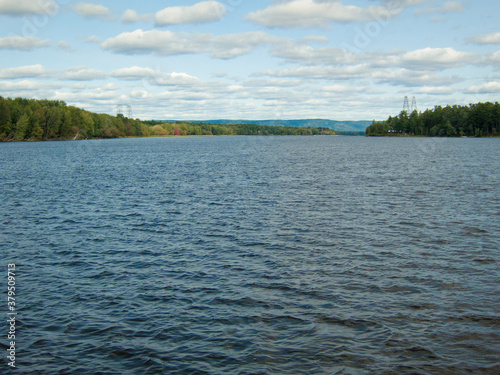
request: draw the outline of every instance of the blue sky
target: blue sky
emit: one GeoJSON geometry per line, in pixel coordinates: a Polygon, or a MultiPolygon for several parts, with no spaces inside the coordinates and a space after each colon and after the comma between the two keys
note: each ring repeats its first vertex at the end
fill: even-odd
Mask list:
{"type": "Polygon", "coordinates": [[[404,97],[416,98],[419,111],[439,105],[467,104],[482,101],[498,101],[500,94],[500,2],[496,0],[303,0],[115,1],[81,2],[65,0],[0,0],[0,96],[57,99],[91,111],[115,114],[118,103],[132,108],[133,116],[143,119],[285,119],[322,118],[340,120],[381,120],[402,111],[404,97]]]}

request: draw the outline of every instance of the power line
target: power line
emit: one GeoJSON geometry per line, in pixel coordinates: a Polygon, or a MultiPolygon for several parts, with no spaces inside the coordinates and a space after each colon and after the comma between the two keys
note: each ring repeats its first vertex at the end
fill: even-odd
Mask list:
{"type": "Polygon", "coordinates": [[[407,113],[410,113],[410,106],[408,96],[405,96],[404,101],[403,107],[403,111],[407,111],[407,113]]]}
{"type": "Polygon", "coordinates": [[[414,111],[417,110],[417,103],[416,98],[417,97],[413,96],[411,104],[411,107],[410,104],[408,96],[405,96],[404,101],[403,107],[403,111],[407,111],[408,114],[410,114],[414,111]]]}
{"type": "Polygon", "coordinates": [[[126,105],[122,104],[117,104],[116,107],[116,115],[124,115],[123,107],[126,107],[127,115],[128,118],[132,118],[133,114],[133,111],[131,106],[127,104],[126,105]]]}

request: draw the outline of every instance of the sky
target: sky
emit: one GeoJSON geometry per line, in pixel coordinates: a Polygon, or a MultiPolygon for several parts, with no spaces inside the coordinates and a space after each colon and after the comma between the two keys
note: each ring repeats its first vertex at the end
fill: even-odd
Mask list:
{"type": "Polygon", "coordinates": [[[83,2],[64,0],[0,0],[0,96],[58,100],[93,112],[115,114],[119,104],[125,114],[139,119],[184,120],[232,119],[295,119],[318,118],[337,120],[383,120],[402,111],[405,96],[415,100],[419,111],[439,105],[463,105],[489,101],[496,102],[500,97],[500,0],[227,0],[111,1],[83,2]]]}

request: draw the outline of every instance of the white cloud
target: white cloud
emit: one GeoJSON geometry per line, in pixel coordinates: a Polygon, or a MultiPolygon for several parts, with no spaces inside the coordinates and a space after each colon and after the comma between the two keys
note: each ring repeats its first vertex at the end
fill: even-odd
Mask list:
{"type": "Polygon", "coordinates": [[[171,86],[198,85],[202,82],[198,78],[193,76],[186,73],[180,73],[172,72],[174,73],[167,74],[161,77],[159,77],[153,82],[157,85],[162,86],[171,86]]]}
{"type": "Polygon", "coordinates": [[[483,64],[490,65],[492,65],[496,70],[500,70],[500,51],[493,53],[487,55],[483,60],[483,64]]]}
{"type": "Polygon", "coordinates": [[[493,33],[475,36],[469,37],[468,36],[467,40],[472,43],[484,45],[487,44],[500,44],[500,32],[496,32],[494,33],[493,33]]]}
{"type": "Polygon", "coordinates": [[[466,93],[482,94],[493,93],[500,93],[500,82],[490,82],[483,84],[469,87],[466,91],[466,93]]]}
{"type": "Polygon", "coordinates": [[[130,67],[122,68],[112,71],[110,75],[116,78],[127,80],[140,80],[146,78],[152,78],[161,76],[161,71],[156,70],[149,68],[145,68],[137,66],[130,67]]]}
{"type": "Polygon", "coordinates": [[[383,69],[369,71],[366,76],[374,80],[379,83],[386,83],[395,86],[417,87],[422,86],[450,85],[459,81],[458,77],[453,77],[443,76],[431,71],[424,71],[411,70],[403,68],[398,69],[390,68],[383,69]]]}
{"type": "Polygon", "coordinates": [[[118,94],[113,91],[99,88],[90,90],[86,88],[81,91],[75,90],[74,92],[56,91],[53,99],[61,100],[72,103],[72,104],[78,106],[83,106],[84,102],[87,108],[91,103],[96,104],[92,102],[101,102],[108,103],[112,109],[113,108],[120,102],[118,94]]]}
{"type": "Polygon", "coordinates": [[[69,68],[65,70],[65,72],[61,75],[61,79],[68,80],[85,81],[101,79],[106,78],[106,73],[98,70],[92,69],[85,67],[72,67],[74,68],[69,68]]]}
{"type": "Polygon", "coordinates": [[[167,56],[174,55],[206,53],[210,53],[212,57],[223,59],[228,59],[243,55],[260,46],[275,42],[278,39],[262,32],[250,32],[238,34],[229,34],[218,36],[211,34],[198,34],[176,33],[169,31],[154,30],[146,31],[139,29],[132,32],[126,32],[105,41],[101,44],[101,48],[112,51],[116,53],[129,54],[154,54],[167,56]]]}
{"type": "Polygon", "coordinates": [[[282,58],[289,62],[293,62],[308,65],[333,65],[350,63],[351,64],[359,60],[360,55],[357,55],[350,51],[336,47],[314,48],[308,45],[290,40],[286,40],[279,43],[274,44],[272,51],[273,56],[282,58]]]}
{"type": "Polygon", "coordinates": [[[57,48],[64,51],[72,51],[74,50],[72,46],[67,42],[63,40],[57,44],[57,48]]]}
{"type": "Polygon", "coordinates": [[[120,34],[101,43],[101,47],[106,50],[110,50],[116,53],[129,54],[148,54],[153,53],[161,55],[176,55],[201,52],[206,48],[196,43],[190,42],[189,38],[187,34],[177,34],[171,31],[164,31],[156,30],[144,31],[139,29],[132,32],[127,32],[120,34]]]}
{"type": "Polygon", "coordinates": [[[102,43],[102,39],[97,36],[93,35],[86,38],[85,42],[90,43],[102,43]]]}
{"type": "Polygon", "coordinates": [[[178,6],[165,8],[155,14],[155,24],[159,26],[181,24],[190,24],[214,22],[220,20],[226,14],[226,10],[224,6],[216,1],[205,1],[189,6],[178,6]]]}
{"type": "Polygon", "coordinates": [[[439,7],[430,7],[428,8],[415,10],[415,15],[420,15],[432,13],[438,13],[445,14],[457,12],[462,12],[465,10],[464,9],[462,1],[447,1],[443,6],[439,7]]]}
{"type": "Polygon", "coordinates": [[[297,41],[300,43],[325,43],[329,42],[329,40],[326,36],[322,35],[312,35],[301,38],[297,41]]]}
{"type": "Polygon", "coordinates": [[[83,17],[88,18],[108,19],[111,14],[111,10],[107,8],[100,4],[81,2],[77,2],[73,7],[74,11],[79,15],[83,17]]]}
{"type": "Polygon", "coordinates": [[[277,43],[283,40],[283,39],[272,36],[263,32],[249,32],[237,34],[228,34],[219,36],[215,36],[207,34],[203,37],[198,38],[201,44],[208,43],[210,53],[212,57],[223,59],[229,59],[244,55],[261,46],[277,43]]]}
{"type": "Polygon", "coordinates": [[[401,56],[401,65],[408,67],[414,67],[428,69],[440,69],[466,65],[478,62],[478,56],[471,53],[461,52],[449,47],[447,48],[431,48],[427,47],[427,48],[411,51],[406,53],[401,56]]]}
{"type": "Polygon", "coordinates": [[[0,69],[0,78],[3,79],[7,78],[9,79],[18,78],[41,77],[46,73],[42,65],[39,64],[35,65],[23,66],[12,68],[0,69]]]}
{"type": "Polygon", "coordinates": [[[418,5],[430,1],[428,0],[383,0],[382,3],[385,7],[392,8],[397,8],[408,7],[418,5]]]}
{"type": "Polygon", "coordinates": [[[14,82],[2,82],[2,90],[7,92],[12,91],[30,91],[35,90],[38,88],[38,84],[32,81],[26,80],[22,80],[24,81],[14,82]]]}
{"type": "Polygon", "coordinates": [[[110,76],[124,80],[141,80],[145,79],[150,85],[157,86],[178,86],[195,85],[199,86],[202,82],[199,78],[185,73],[179,73],[175,72],[169,73],[163,73],[162,71],[153,69],[136,66],[132,66],[115,70],[110,73],[110,76]]]}
{"type": "MultiPolygon", "coordinates": [[[[244,82],[244,87],[296,87],[302,84],[300,80],[277,79],[252,79],[244,82]]],[[[239,87],[243,88],[243,86],[231,86],[234,87],[239,87]]]]}
{"type": "Polygon", "coordinates": [[[129,94],[132,99],[139,100],[151,100],[154,96],[149,92],[145,90],[134,90],[129,94]]]}
{"type": "Polygon", "coordinates": [[[353,93],[358,92],[366,91],[367,88],[363,86],[363,87],[352,86],[348,85],[340,85],[336,84],[338,85],[323,86],[322,91],[330,93],[341,94],[353,93]]]}
{"type": "Polygon", "coordinates": [[[135,23],[140,21],[143,22],[148,22],[152,20],[154,15],[150,14],[144,14],[142,15],[135,11],[136,10],[128,9],[123,13],[121,21],[123,23],[135,23]]]}
{"type": "Polygon", "coordinates": [[[359,65],[339,66],[317,66],[299,67],[274,70],[268,70],[263,72],[255,73],[254,76],[288,77],[305,79],[338,80],[364,78],[367,72],[370,68],[368,64],[357,64],[359,65]]]}
{"type": "Polygon", "coordinates": [[[444,4],[444,6],[438,11],[441,13],[464,12],[463,2],[461,1],[449,1],[444,4]]]}
{"type": "Polygon", "coordinates": [[[19,50],[28,51],[33,50],[37,48],[41,48],[45,47],[50,46],[51,42],[48,40],[41,40],[40,38],[31,36],[12,36],[0,38],[0,49],[19,50]]]}
{"type": "Polygon", "coordinates": [[[247,15],[246,19],[258,24],[268,27],[291,28],[310,28],[325,27],[334,22],[361,22],[381,19],[386,20],[390,19],[401,12],[401,6],[391,8],[384,6],[371,6],[366,8],[350,5],[344,5],[341,1],[335,0],[295,0],[276,4],[264,9],[253,12],[247,15]]]}
{"type": "Polygon", "coordinates": [[[13,15],[11,16],[34,15],[53,15],[58,11],[59,7],[57,3],[53,0],[0,0],[0,14],[13,15]]]}
{"type": "MultiPolygon", "coordinates": [[[[362,64],[341,66],[316,66],[300,67],[272,70],[256,73],[254,75],[259,76],[282,77],[290,77],[305,80],[321,80],[332,81],[347,80],[351,81],[352,85],[356,85],[356,79],[363,82],[370,81],[393,86],[406,86],[411,87],[439,85],[447,85],[458,82],[458,77],[449,77],[440,75],[432,71],[420,70],[412,70],[401,68],[388,67],[384,68],[375,68],[366,63],[362,64]]],[[[339,89],[341,86],[332,85],[331,87],[339,89]]]]}
{"type": "Polygon", "coordinates": [[[476,54],[457,51],[452,48],[427,48],[407,52],[403,51],[355,53],[346,49],[335,47],[314,48],[308,45],[291,40],[281,40],[273,44],[272,54],[289,62],[297,63],[303,65],[348,65],[366,63],[373,67],[386,67],[390,66],[412,68],[422,70],[437,70],[478,63],[480,58],[476,54]]]}
{"type": "Polygon", "coordinates": [[[441,95],[448,95],[453,93],[457,90],[456,89],[451,87],[445,86],[425,86],[420,88],[417,92],[420,94],[441,95]]]}

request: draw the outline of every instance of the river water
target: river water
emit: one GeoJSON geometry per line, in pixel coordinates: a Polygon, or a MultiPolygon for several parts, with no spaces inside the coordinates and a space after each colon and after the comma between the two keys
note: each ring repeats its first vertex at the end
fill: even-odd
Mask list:
{"type": "MultiPolygon", "coordinates": [[[[500,374],[500,295],[499,284],[500,240],[500,139],[371,138],[357,137],[187,137],[0,144],[0,261],[2,269],[2,321],[7,321],[7,264],[16,263],[16,364],[21,374],[500,374]]],[[[1,326],[0,350],[8,352],[7,322],[1,326]]],[[[0,364],[0,374],[8,371],[6,357],[0,364]]]]}

